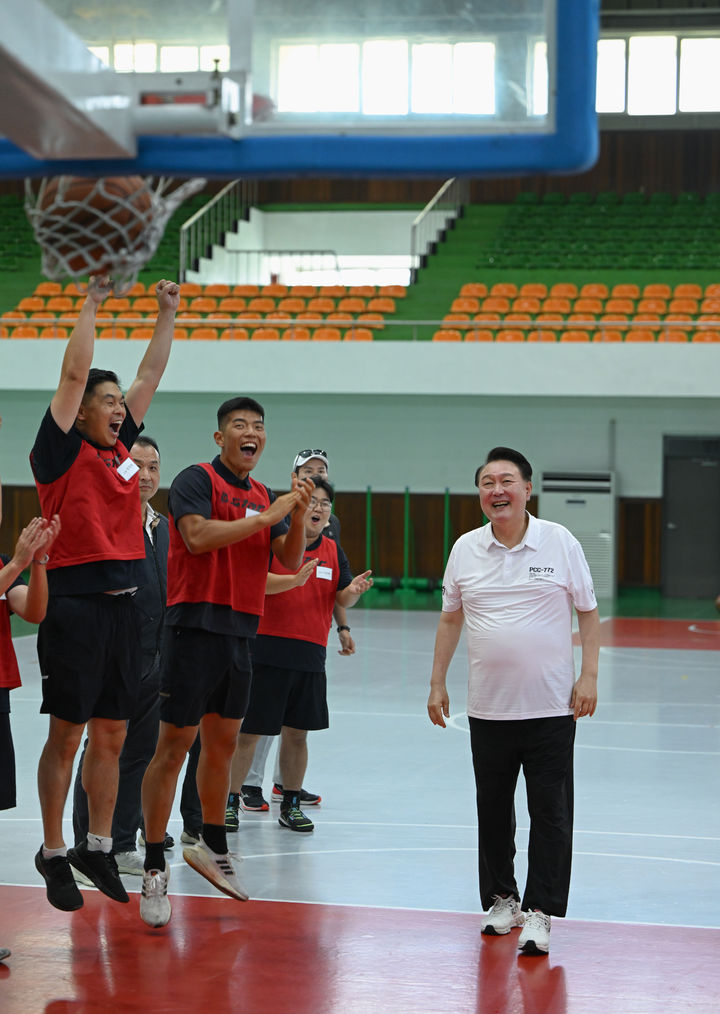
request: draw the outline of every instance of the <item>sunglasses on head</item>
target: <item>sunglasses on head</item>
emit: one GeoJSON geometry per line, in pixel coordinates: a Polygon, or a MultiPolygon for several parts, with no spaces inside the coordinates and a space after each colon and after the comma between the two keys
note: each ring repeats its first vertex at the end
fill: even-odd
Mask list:
{"type": "Polygon", "coordinates": [[[320,449],[306,449],[299,452],[296,456],[296,458],[307,458],[320,455],[327,458],[327,451],[320,449]]]}

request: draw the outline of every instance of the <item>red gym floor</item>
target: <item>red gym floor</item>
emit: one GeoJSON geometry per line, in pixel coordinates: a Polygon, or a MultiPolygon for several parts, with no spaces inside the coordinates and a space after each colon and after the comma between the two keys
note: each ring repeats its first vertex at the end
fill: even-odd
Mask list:
{"type": "Polygon", "coordinates": [[[0,968],[0,994],[3,1014],[86,1014],[145,1011],[160,1014],[207,1009],[213,1014],[243,1011],[270,1014],[468,1014],[651,1014],[675,1011],[690,1014],[717,1014],[720,991],[720,935],[716,930],[555,920],[550,958],[518,958],[516,931],[503,938],[482,938],[477,916],[469,914],[264,902],[236,903],[222,898],[173,897],[173,919],[165,930],[150,930],[139,921],[137,894],[123,907],[87,890],[83,910],[68,915],[49,908],[42,889],[3,887],[0,891],[4,926],[15,926],[12,963],[0,968]]]}

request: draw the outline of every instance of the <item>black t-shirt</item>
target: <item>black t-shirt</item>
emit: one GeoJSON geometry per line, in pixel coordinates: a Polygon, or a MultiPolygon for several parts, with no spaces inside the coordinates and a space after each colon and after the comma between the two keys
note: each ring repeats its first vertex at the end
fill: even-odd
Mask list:
{"type": "MultiPolygon", "coordinates": [[[[107,560],[56,568],[48,570],[48,586],[50,595],[72,595],[89,594],[140,586],[143,580],[144,559],[134,560],[107,560]]],[[[45,484],[56,481],[68,471],[76,459],[84,441],[99,449],[107,449],[88,441],[74,426],[66,433],[59,427],[49,407],[40,425],[30,457],[33,473],[38,482],[45,484]]],[[[138,427],[127,408],[126,415],[119,433],[119,439],[129,451],[144,426],[138,427]]]]}
{"type": "MultiPolygon", "coordinates": [[[[191,626],[215,632],[245,637],[255,637],[260,618],[252,614],[237,612],[230,606],[204,602],[194,603],[179,603],[168,607],[166,618],[167,625],[191,626]]],[[[212,518],[212,482],[205,469],[197,464],[185,469],[174,479],[169,492],[168,507],[175,524],[185,515],[196,514],[208,520],[212,518]]],[[[247,491],[252,489],[249,478],[240,479],[222,463],[219,455],[212,460],[212,466],[223,480],[240,489],[247,491]]],[[[285,518],[270,527],[270,542],[288,532],[290,526],[285,518]]],[[[278,499],[271,489],[265,485],[270,503],[278,499]]]]}
{"type": "MultiPolygon", "coordinates": [[[[257,636],[251,647],[253,661],[279,668],[296,670],[306,672],[324,672],[326,663],[326,645],[295,639],[262,634],[257,636]]],[[[353,579],[348,560],[339,543],[337,547],[339,579],[336,590],[341,590],[348,586],[353,579]]],[[[311,544],[305,550],[314,550],[319,544],[323,535],[330,537],[326,526],[321,536],[311,544]]]]}

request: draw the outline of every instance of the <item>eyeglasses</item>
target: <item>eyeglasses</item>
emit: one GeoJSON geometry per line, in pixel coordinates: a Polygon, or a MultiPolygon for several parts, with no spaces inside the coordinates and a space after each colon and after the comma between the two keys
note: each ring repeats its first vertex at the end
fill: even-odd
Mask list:
{"type": "Polygon", "coordinates": [[[318,500],[315,498],[311,498],[310,501],[311,506],[323,510],[330,510],[332,506],[332,502],[328,499],[318,500]]]}
{"type": "Polygon", "coordinates": [[[327,452],[322,449],[306,449],[300,451],[296,456],[296,460],[301,459],[305,459],[310,458],[314,456],[322,456],[327,458],[327,452]]]}

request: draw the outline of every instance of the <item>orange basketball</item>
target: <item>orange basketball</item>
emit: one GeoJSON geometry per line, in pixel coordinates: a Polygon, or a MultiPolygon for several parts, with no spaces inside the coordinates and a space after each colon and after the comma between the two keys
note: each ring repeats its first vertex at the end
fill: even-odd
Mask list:
{"type": "Polygon", "coordinates": [[[54,219],[52,245],[58,254],[66,259],[70,271],[78,273],[104,273],[111,269],[111,254],[132,249],[151,220],[152,197],[147,184],[141,177],[135,176],[92,179],[82,177],[60,176],[49,180],[39,196],[38,207],[54,219]]]}

